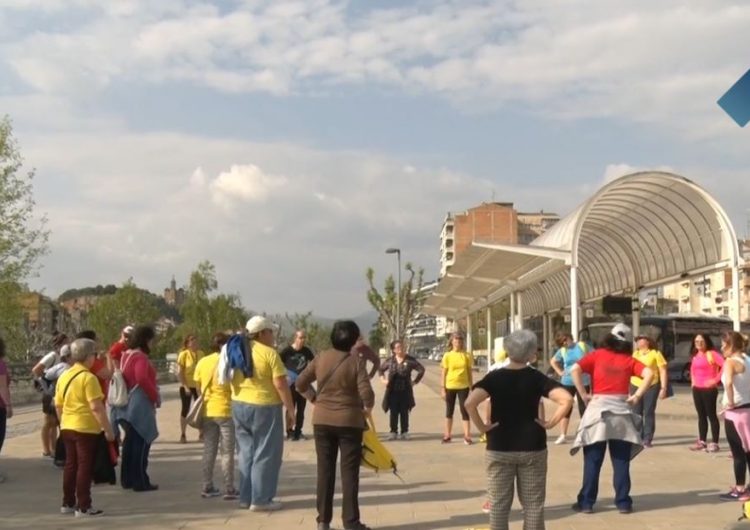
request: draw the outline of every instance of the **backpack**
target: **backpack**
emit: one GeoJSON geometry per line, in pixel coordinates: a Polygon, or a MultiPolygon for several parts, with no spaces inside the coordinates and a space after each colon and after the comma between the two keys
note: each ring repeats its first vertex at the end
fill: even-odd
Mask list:
{"type": "Polygon", "coordinates": [[[111,406],[120,407],[127,405],[129,400],[129,392],[122,371],[136,352],[130,352],[121,367],[115,367],[108,389],[107,400],[111,406]]]}
{"type": "Polygon", "coordinates": [[[377,472],[384,470],[391,470],[398,477],[396,461],[390,452],[379,439],[375,427],[374,422],[371,415],[367,415],[366,419],[367,423],[367,428],[363,433],[361,464],[363,466],[372,469],[377,472]]]}

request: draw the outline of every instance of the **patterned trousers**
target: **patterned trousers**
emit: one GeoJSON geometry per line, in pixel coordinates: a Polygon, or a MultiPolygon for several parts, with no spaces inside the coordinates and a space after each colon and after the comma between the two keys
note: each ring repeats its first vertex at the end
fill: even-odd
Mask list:
{"type": "Polygon", "coordinates": [[[514,491],[517,485],[519,499],[524,510],[524,519],[523,530],[545,530],[544,507],[546,492],[547,460],[548,454],[546,449],[541,451],[525,452],[512,452],[486,451],[486,458],[489,500],[491,505],[490,518],[490,530],[509,530],[509,515],[514,496],[514,491]]]}
{"type": "Polygon", "coordinates": [[[226,418],[206,417],[204,423],[203,434],[204,440],[203,463],[203,486],[204,490],[212,488],[215,462],[219,448],[221,446],[221,462],[224,490],[226,492],[234,490],[235,446],[235,432],[232,418],[226,418]]]}

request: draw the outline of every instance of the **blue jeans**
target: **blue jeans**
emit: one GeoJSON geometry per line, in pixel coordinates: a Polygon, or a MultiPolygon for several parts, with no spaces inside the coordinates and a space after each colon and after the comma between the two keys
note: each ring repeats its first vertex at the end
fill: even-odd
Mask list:
{"type": "Polygon", "coordinates": [[[284,428],[283,423],[282,405],[253,405],[241,402],[232,401],[232,411],[235,428],[235,434],[239,452],[239,471],[240,475],[239,498],[241,503],[253,505],[266,505],[271,503],[277,492],[280,469],[282,461],[284,428]]]}
{"type": "Polygon", "coordinates": [[[599,476],[608,444],[614,473],[615,504],[619,509],[632,507],[632,499],[629,494],[631,486],[630,473],[629,473],[631,454],[631,443],[621,440],[610,440],[606,442],[598,442],[583,448],[584,458],[583,484],[578,496],[578,504],[584,508],[592,508],[597,500],[599,484],[599,476]]]}
{"type": "MultiPolygon", "coordinates": [[[[633,407],[633,411],[643,417],[643,424],[641,434],[644,443],[653,441],[655,430],[655,412],[661,388],[660,384],[654,384],[644,394],[642,398],[633,407]]],[[[634,394],[638,387],[631,385],[631,395],[634,394]]]]}

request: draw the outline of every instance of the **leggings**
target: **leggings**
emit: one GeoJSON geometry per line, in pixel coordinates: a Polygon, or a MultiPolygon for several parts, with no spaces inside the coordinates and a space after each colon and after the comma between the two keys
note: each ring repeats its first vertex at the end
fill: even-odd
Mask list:
{"type": "Polygon", "coordinates": [[[734,475],[735,479],[735,485],[744,485],[746,478],[746,472],[750,465],[750,453],[746,453],[743,448],[741,439],[732,421],[725,419],[725,433],[732,454],[734,475]]]}
{"type": "Polygon", "coordinates": [[[692,390],[694,403],[698,416],[699,440],[705,442],[707,438],[708,424],[710,421],[712,438],[712,443],[719,443],[720,425],[716,408],[718,393],[717,387],[706,389],[694,387],[692,390]]]}
{"type": "Polygon", "coordinates": [[[190,388],[187,390],[181,386],[179,390],[180,397],[181,401],[181,417],[184,418],[186,417],[190,409],[191,403],[193,400],[197,400],[198,396],[197,388],[190,388]]]}
{"type": "MultiPolygon", "coordinates": [[[[585,411],[586,406],[585,402],[580,395],[577,390],[575,386],[571,386],[563,385],[563,388],[569,392],[576,400],[579,413],[579,416],[582,418],[585,411]]],[[[573,408],[572,406],[565,417],[569,419],[572,415],[573,408]]],[[[585,386],[586,391],[589,392],[591,387],[585,386]]]]}
{"type": "Polygon", "coordinates": [[[463,421],[469,421],[469,415],[465,408],[464,404],[469,394],[469,388],[461,389],[456,390],[446,389],[446,418],[452,419],[455,411],[456,398],[458,397],[460,413],[463,421]]]}

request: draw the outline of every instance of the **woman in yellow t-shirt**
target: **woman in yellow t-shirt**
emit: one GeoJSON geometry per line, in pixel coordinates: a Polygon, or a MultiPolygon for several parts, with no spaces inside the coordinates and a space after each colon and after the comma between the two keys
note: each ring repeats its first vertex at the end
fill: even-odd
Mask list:
{"type": "MultiPolygon", "coordinates": [[[[658,399],[665,399],[667,395],[668,382],[667,363],[661,352],[657,350],[656,344],[649,336],[640,336],[635,339],[637,347],[633,353],[633,357],[651,370],[654,375],[651,385],[640,400],[633,406],[633,411],[642,416],[643,420],[641,433],[644,447],[651,447],[655,430],[655,412],[658,399]]],[[[641,377],[631,376],[631,394],[635,393],[642,381],[641,377]]]]}
{"type": "Polygon", "coordinates": [[[221,492],[213,485],[213,476],[216,458],[219,447],[221,447],[221,464],[224,481],[223,500],[235,500],[238,495],[234,487],[235,432],[231,408],[231,386],[228,382],[221,386],[218,381],[218,370],[220,351],[229,338],[226,334],[219,332],[212,337],[213,353],[202,358],[195,367],[194,380],[204,398],[204,409],[205,417],[202,430],[204,439],[203,464],[203,485],[201,496],[207,498],[219,496],[221,492]]]}
{"type": "Polygon", "coordinates": [[[458,398],[463,427],[464,442],[467,446],[472,444],[469,416],[464,404],[473,383],[472,371],[473,367],[473,356],[464,349],[464,336],[460,331],[452,334],[451,343],[452,349],[443,356],[441,363],[441,395],[446,402],[446,410],[445,429],[442,443],[451,443],[453,422],[456,400],[458,398]]]}
{"type": "MultiPolygon", "coordinates": [[[[177,361],[178,369],[178,378],[181,385],[179,391],[181,402],[180,422],[181,432],[180,443],[186,443],[186,431],[187,423],[186,418],[193,400],[197,400],[198,394],[194,377],[195,368],[199,360],[203,357],[203,353],[198,350],[198,339],[193,335],[187,335],[183,342],[183,350],[179,353],[177,361]]],[[[199,439],[203,438],[201,433],[199,439]]]]}
{"type": "Polygon", "coordinates": [[[60,420],[61,435],[65,445],[66,455],[63,476],[63,502],[60,513],[69,514],[75,512],[76,517],[100,516],[103,512],[92,507],[91,492],[92,475],[98,440],[103,430],[107,441],[114,441],[114,433],[107,416],[103,401],[102,389],[96,377],[90,370],[96,357],[96,343],[89,339],[76,339],[71,346],[71,357],[74,364],[60,376],[57,382],[54,399],[57,415],[60,420]]]}

